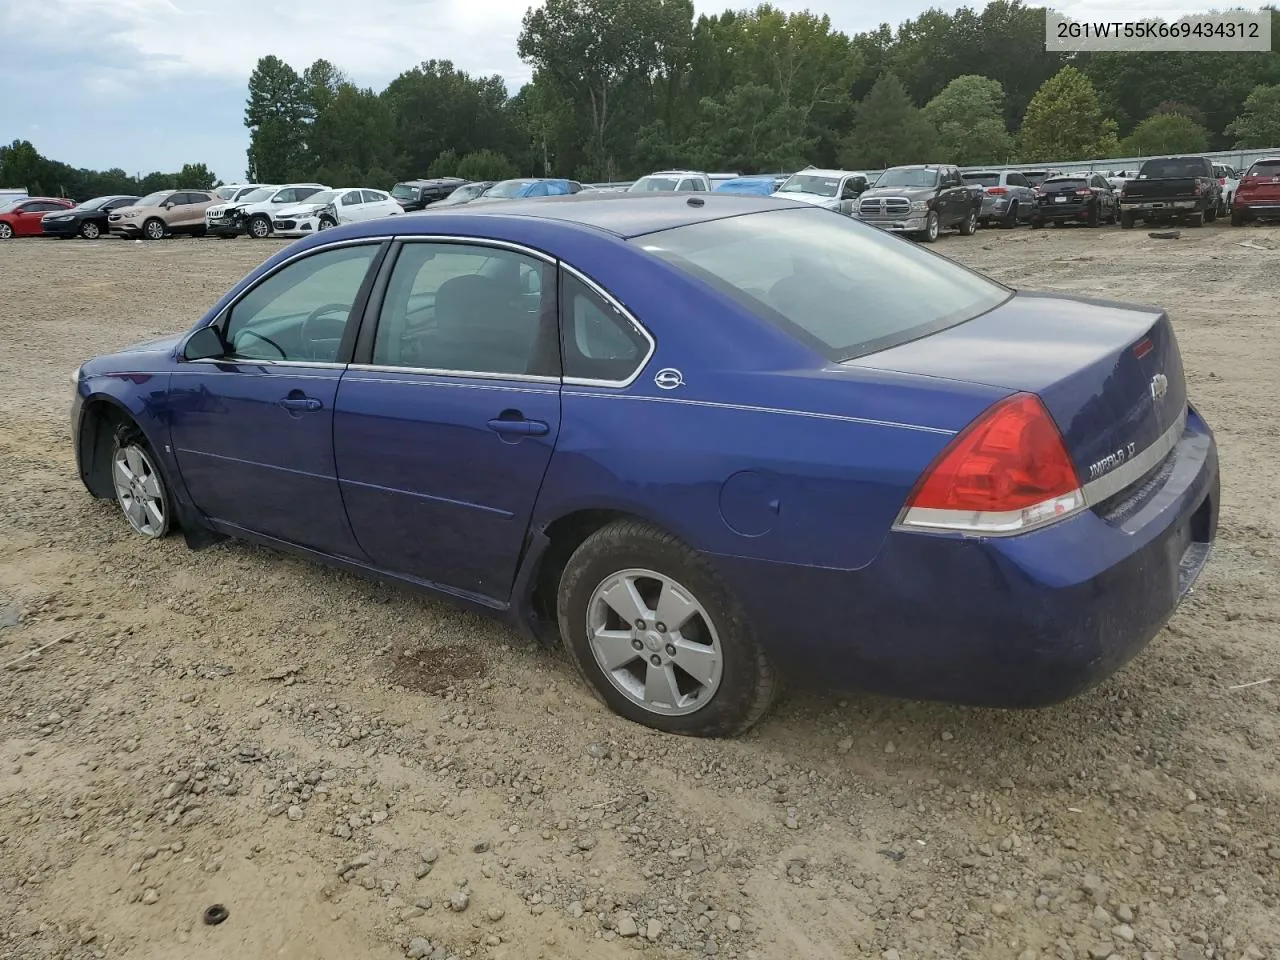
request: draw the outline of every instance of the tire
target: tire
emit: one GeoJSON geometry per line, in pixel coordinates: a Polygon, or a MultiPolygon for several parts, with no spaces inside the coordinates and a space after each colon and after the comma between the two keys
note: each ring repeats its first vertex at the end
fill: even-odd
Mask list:
{"type": "Polygon", "coordinates": [[[1206,213],[1203,209],[1195,213],[1194,215],[1187,219],[1187,226],[1194,228],[1198,228],[1203,227],[1206,221],[1206,213]]]}
{"type": "Polygon", "coordinates": [[[927,218],[925,231],[921,235],[921,239],[929,243],[936,242],[938,238],[940,229],[940,224],[937,212],[930,209],[927,218]]]}
{"type": "Polygon", "coordinates": [[[1204,212],[1204,218],[1207,223],[1212,223],[1216,221],[1219,215],[1219,209],[1216,205],[1211,209],[1207,208],[1204,212]]]}
{"type": "Polygon", "coordinates": [[[1018,220],[1018,205],[1017,201],[1013,201],[1005,217],[1000,221],[1000,229],[1013,229],[1017,226],[1018,220]]]}
{"type": "Polygon", "coordinates": [[[166,228],[164,222],[158,218],[150,218],[143,224],[142,233],[147,239],[154,240],[160,240],[164,238],[166,232],[166,228]]]}
{"type": "Polygon", "coordinates": [[[247,225],[247,231],[249,236],[254,239],[265,239],[269,237],[272,231],[270,220],[265,216],[260,214],[251,217],[247,225]]]}
{"type": "Polygon", "coordinates": [[[317,231],[333,228],[338,225],[336,223],[332,218],[326,216],[319,219],[317,226],[317,231]]]}
{"type": "Polygon", "coordinates": [[[1133,229],[1135,222],[1135,216],[1131,213],[1121,212],[1120,217],[1120,226],[1124,229],[1133,229]]]}
{"type": "Polygon", "coordinates": [[[88,240],[97,240],[101,235],[101,229],[97,223],[92,220],[84,220],[81,225],[78,232],[81,238],[88,240]]]}
{"type": "Polygon", "coordinates": [[[12,227],[8,222],[0,222],[0,241],[12,239],[14,233],[12,227]]]}
{"type": "Polygon", "coordinates": [[[171,531],[173,523],[174,500],[154,455],[141,432],[134,424],[129,423],[117,428],[112,451],[111,472],[115,498],[131,528],[146,539],[161,539],[171,531]]]}
{"type": "Polygon", "coordinates": [[[1085,222],[1088,227],[1095,228],[1099,226],[1101,221],[1099,205],[1095,202],[1089,209],[1087,213],[1085,222]]]}
{"type": "Polygon", "coordinates": [[[965,219],[959,226],[959,232],[961,236],[972,236],[976,233],[977,227],[977,211],[971,210],[965,219]]]}
{"type": "Polygon", "coordinates": [[[1043,229],[1046,225],[1045,221],[1041,218],[1033,217],[1030,222],[1031,229],[1043,229]]]}
{"type": "Polygon", "coordinates": [[[1240,211],[1232,209],[1230,222],[1233,227],[1241,227],[1245,225],[1246,221],[1244,214],[1240,211]]]}
{"type": "Polygon", "coordinates": [[[639,521],[622,520],[609,524],[589,536],[571,556],[561,576],[556,603],[559,629],[567,654],[597,696],[618,715],[664,732],[688,736],[729,737],[744,733],[767,712],[779,683],[740,605],[700,555],[672,535],[639,521]],[[645,683],[665,676],[676,696],[668,703],[648,695],[645,683]],[[686,616],[679,628],[657,621],[658,611],[668,604],[686,616]],[[598,649],[589,637],[597,629],[612,631],[615,644],[598,649]],[[611,585],[622,588],[622,601],[616,604],[603,599],[611,585]],[[701,685],[683,668],[687,664],[703,677],[701,685]],[[615,606],[630,607],[632,615],[624,620],[615,606]],[[643,631],[631,618],[643,622],[643,631]]]}

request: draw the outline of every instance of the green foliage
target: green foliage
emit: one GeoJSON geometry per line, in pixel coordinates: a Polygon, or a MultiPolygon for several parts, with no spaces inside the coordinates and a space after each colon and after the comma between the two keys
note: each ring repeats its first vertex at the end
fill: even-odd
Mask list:
{"type": "Polygon", "coordinates": [[[1116,122],[1104,116],[1096,91],[1086,76],[1074,67],[1067,66],[1045,82],[1028,105],[1019,138],[1019,152],[1024,162],[1059,160],[1065,161],[1115,156],[1119,151],[1116,122]]]}
{"type": "Polygon", "coordinates": [[[1246,97],[1241,114],[1226,128],[1226,134],[1233,139],[1236,147],[1243,148],[1271,147],[1280,144],[1280,84],[1270,86],[1259,85],[1246,97]]]}
{"type": "Polygon", "coordinates": [[[932,162],[940,159],[937,132],[928,119],[911,101],[902,82],[893,73],[885,72],[857,107],[852,130],[840,146],[839,162],[846,168],[879,169],[898,164],[932,162]]]}
{"type": "Polygon", "coordinates": [[[999,81],[975,74],[955,78],[935,97],[926,104],[923,110],[925,116],[937,131],[939,154],[949,162],[964,165],[1008,162],[1013,152],[1013,139],[1006,128],[1003,113],[1005,94],[999,81]]]}
{"type": "Polygon", "coordinates": [[[1177,113],[1157,113],[1138,125],[1130,135],[1121,142],[1121,153],[1134,156],[1151,156],[1165,154],[1192,154],[1206,152],[1208,140],[1205,128],[1188,117],[1177,113]]]}
{"type": "Polygon", "coordinates": [[[187,164],[177,173],[154,172],[142,177],[132,176],[119,169],[100,171],[73,168],[66,164],[44,158],[29,141],[15,141],[7,146],[0,146],[0,187],[26,189],[33,195],[65,196],[80,201],[113,194],[131,194],[140,195],[160,189],[189,188],[206,189],[213,186],[215,179],[205,164],[187,164]]]}
{"type": "Polygon", "coordinates": [[[427,178],[435,178],[457,176],[459,157],[456,151],[451,148],[439,154],[427,170],[427,178]]]}
{"type": "Polygon", "coordinates": [[[469,181],[483,181],[488,180],[499,181],[519,177],[519,170],[508,157],[487,149],[466,154],[456,165],[455,175],[469,181]]]}

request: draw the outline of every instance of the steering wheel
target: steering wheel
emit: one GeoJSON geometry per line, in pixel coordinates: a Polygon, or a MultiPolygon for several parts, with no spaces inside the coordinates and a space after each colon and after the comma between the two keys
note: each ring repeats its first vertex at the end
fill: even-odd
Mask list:
{"type": "Polygon", "coordinates": [[[240,331],[240,335],[249,335],[267,344],[279,353],[281,359],[287,359],[287,352],[274,341],[269,338],[247,328],[240,331]]]}
{"type": "Polygon", "coordinates": [[[311,348],[312,359],[316,359],[316,347],[319,340],[335,340],[340,341],[346,326],[351,308],[351,304],[343,303],[330,303],[321,306],[310,312],[302,324],[299,335],[301,340],[311,348]],[[335,320],[336,336],[316,337],[316,329],[321,318],[341,311],[341,318],[335,320]]]}

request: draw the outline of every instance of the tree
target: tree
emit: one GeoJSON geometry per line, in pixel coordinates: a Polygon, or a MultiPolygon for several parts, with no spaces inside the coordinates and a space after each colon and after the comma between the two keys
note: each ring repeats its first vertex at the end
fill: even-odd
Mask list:
{"type": "Polygon", "coordinates": [[[1242,112],[1225,130],[1226,135],[1234,139],[1234,145],[1238,148],[1265,148],[1280,144],[1280,84],[1268,86],[1262,85],[1255,88],[1245,100],[1242,112]]]}
{"type": "Polygon", "coordinates": [[[272,54],[260,59],[250,77],[244,122],[250,131],[250,145],[248,151],[248,177],[258,182],[287,182],[303,175],[306,139],[304,92],[302,79],[292,67],[272,54]]]}
{"type": "Polygon", "coordinates": [[[394,122],[390,109],[380,96],[371,89],[358,87],[348,81],[340,81],[332,97],[311,126],[308,138],[311,143],[308,159],[312,176],[321,182],[337,185],[388,187],[397,179],[392,169],[396,164],[393,141],[394,122]]]}
{"type": "Polygon", "coordinates": [[[192,188],[204,190],[209,190],[213,188],[217,178],[203,162],[195,164],[184,164],[176,179],[175,188],[192,188]]]}
{"type": "Polygon", "coordinates": [[[456,151],[451,148],[439,154],[427,170],[427,177],[434,178],[457,176],[459,157],[456,151]]]}
{"type": "Polygon", "coordinates": [[[1104,117],[1095,89],[1086,76],[1074,67],[1068,65],[1044,83],[1029,103],[1019,138],[1019,152],[1024,162],[1067,161],[1114,156],[1119,150],[1116,121],[1104,117]]]}
{"type": "Polygon", "coordinates": [[[1208,142],[1207,133],[1203,127],[1188,117],[1175,113],[1157,113],[1138,125],[1130,136],[1122,142],[1121,149],[1126,155],[1141,156],[1186,153],[1192,154],[1206,152],[1208,142]]]}
{"type": "Polygon", "coordinates": [[[1012,154],[1013,139],[1007,131],[1003,117],[1004,91],[998,81],[976,75],[965,75],[953,80],[923,108],[924,115],[938,132],[939,153],[950,162],[963,165],[1007,162],[1012,154]]]}
{"type": "Polygon", "coordinates": [[[513,163],[506,157],[491,150],[485,149],[468,154],[456,163],[456,175],[468,181],[499,181],[517,177],[520,173],[513,163]]]}
{"type": "Polygon", "coordinates": [[[707,169],[727,168],[745,173],[792,170],[804,166],[815,145],[815,138],[807,136],[804,110],[787,102],[774,88],[759,84],[743,84],[716,98],[704,98],[699,105],[697,122],[689,139],[679,152],[697,166],[707,169]]]}
{"type": "Polygon", "coordinates": [[[857,107],[853,126],[850,133],[840,146],[840,162],[848,168],[878,169],[899,164],[929,162],[938,159],[937,132],[923,114],[911,101],[901,81],[893,73],[885,72],[857,107]]]}

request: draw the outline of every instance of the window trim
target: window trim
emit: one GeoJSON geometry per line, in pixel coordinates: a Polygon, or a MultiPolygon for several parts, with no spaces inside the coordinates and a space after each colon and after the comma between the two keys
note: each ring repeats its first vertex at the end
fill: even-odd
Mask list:
{"type": "MultiPolygon", "coordinates": [[[[563,271],[581,282],[594,294],[620,314],[641,336],[647,344],[647,350],[630,375],[623,380],[613,380],[564,376],[560,378],[565,385],[601,387],[619,389],[624,389],[632,385],[648,365],[656,350],[656,341],[653,336],[621,302],[583,272],[561,260],[559,265],[563,271]]],[[[558,319],[561,329],[561,337],[564,337],[563,305],[560,305],[560,315],[558,319]]]]}
{"type": "MultiPolygon", "coordinates": [[[[312,361],[261,359],[209,358],[188,361],[184,356],[186,346],[191,337],[204,328],[214,326],[228,318],[231,311],[246,297],[260,286],[291,265],[311,256],[341,248],[365,245],[373,246],[377,248],[353,305],[348,325],[362,326],[374,282],[380,277],[390,243],[386,237],[365,237],[332,242],[302,251],[282,261],[240,292],[217,312],[212,319],[191,329],[179,342],[175,355],[178,363],[199,364],[268,366],[281,367],[306,367],[320,369],[343,369],[352,365],[346,361],[312,361]]],[[[350,345],[344,344],[339,356],[352,354],[359,332],[358,328],[350,345]]]]}

